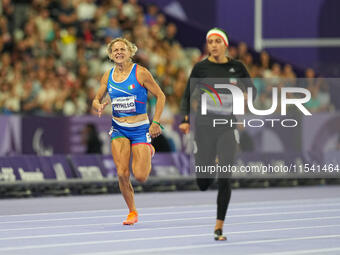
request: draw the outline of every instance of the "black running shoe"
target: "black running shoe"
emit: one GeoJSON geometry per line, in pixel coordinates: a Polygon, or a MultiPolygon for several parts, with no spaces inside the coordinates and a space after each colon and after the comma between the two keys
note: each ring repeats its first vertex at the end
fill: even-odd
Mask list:
{"type": "Polygon", "coordinates": [[[217,241],[224,241],[228,239],[224,236],[223,237],[222,229],[216,229],[214,233],[214,239],[217,241]]]}

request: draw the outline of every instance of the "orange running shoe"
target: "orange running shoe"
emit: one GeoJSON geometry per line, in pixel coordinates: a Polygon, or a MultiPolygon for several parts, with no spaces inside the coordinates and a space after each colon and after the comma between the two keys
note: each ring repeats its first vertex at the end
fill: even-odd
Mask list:
{"type": "Polygon", "coordinates": [[[123,220],[123,225],[133,225],[133,224],[138,222],[138,215],[137,211],[133,211],[129,213],[126,220],[124,222],[123,220]]]}

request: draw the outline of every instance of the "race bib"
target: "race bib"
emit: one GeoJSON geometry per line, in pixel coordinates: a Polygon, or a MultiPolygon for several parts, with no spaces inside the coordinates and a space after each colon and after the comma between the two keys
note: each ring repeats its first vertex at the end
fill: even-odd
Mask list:
{"type": "Polygon", "coordinates": [[[219,94],[222,104],[221,106],[219,99],[214,95],[215,102],[209,95],[206,95],[207,103],[207,111],[211,113],[223,115],[228,115],[232,114],[232,105],[233,101],[232,96],[231,94],[219,94]]]}
{"type": "Polygon", "coordinates": [[[118,113],[125,113],[136,112],[135,97],[136,96],[130,96],[126,97],[121,97],[113,98],[112,101],[113,110],[118,113]]]}

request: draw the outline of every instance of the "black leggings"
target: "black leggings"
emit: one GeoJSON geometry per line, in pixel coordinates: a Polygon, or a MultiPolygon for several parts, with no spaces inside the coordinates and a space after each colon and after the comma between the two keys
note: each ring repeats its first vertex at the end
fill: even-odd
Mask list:
{"type": "MultiPolygon", "coordinates": [[[[195,155],[195,166],[212,166],[216,165],[216,155],[220,166],[233,165],[237,147],[235,137],[234,130],[225,128],[214,128],[202,126],[196,126],[195,139],[197,146],[197,152],[195,155]]],[[[196,178],[197,184],[200,190],[203,191],[207,190],[214,181],[217,174],[218,187],[217,204],[217,219],[224,221],[228,207],[231,195],[231,189],[230,174],[204,173],[196,171],[196,178]]]]}

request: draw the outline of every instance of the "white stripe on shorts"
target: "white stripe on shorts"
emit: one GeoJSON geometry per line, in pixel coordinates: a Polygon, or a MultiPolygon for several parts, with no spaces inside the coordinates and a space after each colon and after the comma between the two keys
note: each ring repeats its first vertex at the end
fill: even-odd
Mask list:
{"type": "Polygon", "coordinates": [[[118,125],[124,127],[137,127],[142,125],[149,124],[149,120],[148,119],[133,123],[121,122],[118,121],[113,118],[111,119],[118,125]]]}

